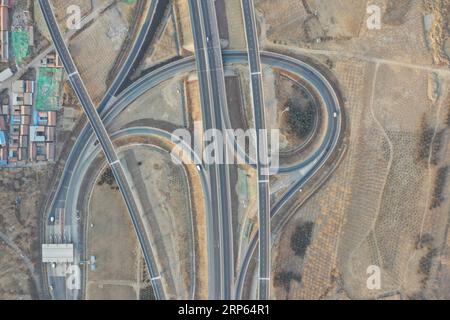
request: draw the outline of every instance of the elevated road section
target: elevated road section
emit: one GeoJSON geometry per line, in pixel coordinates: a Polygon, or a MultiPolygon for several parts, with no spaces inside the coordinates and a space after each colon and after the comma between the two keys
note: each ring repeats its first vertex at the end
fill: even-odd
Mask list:
{"type": "Polygon", "coordinates": [[[270,297],[271,257],[270,253],[271,239],[270,216],[270,161],[268,151],[265,111],[262,76],[261,60],[255,14],[253,0],[241,0],[244,22],[248,54],[251,88],[251,92],[253,107],[253,113],[256,132],[256,147],[257,175],[258,183],[257,187],[258,201],[259,231],[259,299],[267,301],[270,297]]]}
{"type": "MultiPolygon", "coordinates": [[[[209,276],[209,299],[220,299],[222,296],[222,266],[221,241],[220,212],[222,211],[219,191],[220,187],[218,179],[218,171],[215,163],[207,166],[208,177],[211,195],[210,196],[211,201],[210,206],[212,215],[208,218],[211,222],[208,226],[208,248],[209,266],[208,270],[209,276]]],[[[196,58],[197,72],[199,80],[200,96],[202,108],[202,113],[203,127],[204,131],[209,130],[214,128],[214,119],[210,108],[211,94],[207,69],[207,60],[204,48],[204,40],[202,34],[201,20],[198,7],[197,0],[190,0],[189,3],[194,39],[194,43],[196,50],[196,58]]]]}
{"type": "Polygon", "coordinates": [[[49,0],[38,0],[56,49],[60,57],[65,69],[69,76],[69,80],[76,94],[100,144],[118,185],[125,202],[130,215],[151,277],[155,295],[157,299],[164,299],[165,297],[160,275],[156,264],[151,246],[146,235],[140,215],[140,211],[133,194],[130,185],[120,161],[115,151],[114,146],[93,103],[81,78],[74,62],[64,41],[60,31],[49,0]]]}
{"type": "MultiPolygon", "coordinates": [[[[227,103],[222,55],[214,1],[189,0],[189,2],[198,70],[204,126],[204,130],[216,129],[223,133],[224,123],[221,113],[227,110],[227,103]]],[[[219,233],[211,232],[221,238],[212,240],[220,246],[221,263],[220,274],[216,274],[219,268],[215,270],[214,283],[218,282],[220,276],[221,290],[221,295],[215,298],[232,299],[234,279],[234,259],[231,203],[228,166],[223,163],[215,163],[209,166],[211,186],[211,195],[213,210],[217,210],[219,223],[219,233]]],[[[225,145],[220,146],[216,145],[215,150],[221,150],[223,156],[226,154],[225,145]]],[[[224,163],[225,157],[222,157],[224,163]]]]}
{"type": "MultiPolygon", "coordinates": [[[[284,215],[278,220],[283,221],[286,216],[283,209],[298,193],[303,188],[319,173],[337,149],[342,132],[342,120],[341,103],[334,88],[325,76],[312,66],[304,62],[294,58],[271,52],[262,52],[261,56],[264,61],[274,67],[279,67],[297,74],[314,87],[322,98],[327,110],[328,126],[324,141],[310,157],[301,163],[288,169],[294,171],[302,171],[306,170],[301,178],[291,186],[271,208],[270,212],[271,218],[278,217],[282,212],[284,215]]],[[[259,231],[252,239],[248,248],[243,258],[236,283],[236,298],[241,299],[251,260],[255,253],[259,240],[259,231]]],[[[271,231],[280,226],[271,225],[271,231]]]]}

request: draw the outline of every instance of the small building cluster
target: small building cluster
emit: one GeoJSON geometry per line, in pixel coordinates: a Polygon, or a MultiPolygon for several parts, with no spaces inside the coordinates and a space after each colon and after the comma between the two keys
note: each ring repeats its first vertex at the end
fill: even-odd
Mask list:
{"type": "Polygon", "coordinates": [[[55,161],[56,143],[56,111],[39,111],[34,114],[33,120],[33,124],[30,128],[30,138],[29,161],[34,162],[48,161],[52,162],[55,161]]]}
{"type": "Polygon", "coordinates": [[[44,58],[40,62],[42,67],[53,68],[62,68],[63,66],[58,54],[54,51],[50,53],[44,58]]]}
{"type": "Polygon", "coordinates": [[[18,80],[13,83],[12,90],[12,105],[10,109],[10,114],[6,115],[10,125],[9,136],[8,164],[21,164],[28,162],[55,161],[56,137],[56,118],[57,116],[55,111],[39,111],[33,108],[33,98],[35,91],[35,81],[23,80],[18,80]]]}
{"type": "Polygon", "coordinates": [[[5,90],[0,91],[0,166],[9,166],[13,167],[31,165],[35,163],[54,162],[56,157],[56,143],[57,113],[61,108],[61,96],[64,71],[59,57],[54,50],[38,61],[32,62],[34,39],[33,17],[30,13],[31,1],[18,2],[13,6],[13,0],[0,0],[0,62],[2,69],[0,69],[0,82],[5,90]],[[14,77],[14,73],[30,63],[22,77],[14,77]]]}
{"type": "Polygon", "coordinates": [[[56,145],[56,134],[57,116],[56,111],[40,111],[33,107],[36,81],[26,80],[18,80],[13,83],[11,93],[11,106],[7,105],[3,105],[1,109],[0,122],[0,165],[22,165],[28,163],[55,161],[56,145]]]}

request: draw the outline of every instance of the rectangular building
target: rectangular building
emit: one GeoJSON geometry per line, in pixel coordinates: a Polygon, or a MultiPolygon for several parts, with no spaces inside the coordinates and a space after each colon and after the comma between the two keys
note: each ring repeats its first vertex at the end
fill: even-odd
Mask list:
{"type": "Polygon", "coordinates": [[[6,0],[6,1],[1,0],[0,3],[0,61],[6,63],[9,61],[9,30],[10,32],[9,11],[10,1],[6,0]]]}
{"type": "Polygon", "coordinates": [[[9,68],[5,69],[4,71],[0,72],[0,82],[2,82],[8,79],[13,76],[13,73],[11,69],[9,68]]]}
{"type": "Polygon", "coordinates": [[[42,244],[42,263],[72,263],[74,259],[74,251],[73,244],[42,244]]]}

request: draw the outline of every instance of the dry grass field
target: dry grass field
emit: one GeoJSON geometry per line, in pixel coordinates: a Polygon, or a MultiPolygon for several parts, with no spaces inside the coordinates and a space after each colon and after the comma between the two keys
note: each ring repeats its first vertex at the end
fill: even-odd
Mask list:
{"type": "Polygon", "coordinates": [[[187,118],[185,112],[184,96],[183,89],[184,87],[182,78],[176,77],[160,84],[154,88],[148,91],[134,101],[119,115],[111,126],[111,130],[116,130],[130,123],[140,123],[147,122],[163,124],[164,123],[173,126],[181,127],[187,125],[187,118]]]}
{"type": "Polygon", "coordinates": [[[141,258],[140,248],[128,213],[119,191],[107,184],[100,185],[98,181],[94,188],[90,201],[87,242],[87,256],[96,256],[96,271],[89,270],[87,274],[87,289],[86,298],[95,300],[112,298],[129,299],[136,300],[139,295],[140,281],[140,276],[139,266],[141,258]]]}
{"type": "Polygon", "coordinates": [[[191,53],[195,52],[194,51],[194,44],[193,39],[192,28],[190,20],[190,14],[189,9],[188,2],[183,0],[174,0],[174,10],[176,17],[176,24],[180,46],[185,50],[191,53]]]}
{"type": "Polygon", "coordinates": [[[261,39],[265,48],[292,54],[304,54],[314,58],[328,66],[335,77],[344,99],[348,132],[344,142],[346,152],[339,167],[328,181],[308,202],[298,209],[294,217],[277,238],[273,259],[274,271],[274,297],[294,299],[400,298],[404,299],[449,298],[450,292],[445,280],[449,279],[448,221],[450,184],[448,171],[450,146],[449,127],[450,101],[447,93],[450,75],[445,67],[448,63],[447,51],[446,10],[447,1],[374,1],[382,10],[381,30],[370,30],[365,26],[366,14],[364,1],[336,1],[330,6],[328,1],[283,1],[275,11],[272,2],[261,0],[257,2],[260,13],[261,39]],[[381,290],[371,290],[367,288],[368,268],[373,264],[381,269],[381,290]],[[423,18],[427,15],[432,15],[431,23],[426,29],[423,18]],[[292,28],[291,23],[301,24],[301,28],[292,28]],[[290,28],[298,33],[285,32],[290,28]]]}
{"type": "Polygon", "coordinates": [[[152,66],[162,62],[167,61],[175,57],[180,54],[178,46],[178,39],[176,29],[176,23],[175,18],[172,13],[164,22],[162,26],[160,26],[161,29],[159,38],[156,40],[154,45],[150,47],[144,58],[143,62],[139,66],[138,71],[144,70],[152,66]]]}
{"type": "Polygon", "coordinates": [[[193,221],[191,215],[191,205],[187,176],[183,168],[174,164],[169,153],[160,148],[143,145],[132,149],[124,149],[122,160],[133,183],[133,189],[138,197],[144,212],[144,221],[153,246],[157,256],[160,267],[160,272],[166,276],[162,280],[166,283],[167,295],[173,298],[180,297],[187,299],[191,296],[192,279],[195,279],[195,255],[193,239],[193,221]]]}
{"type": "Polygon", "coordinates": [[[0,240],[0,300],[24,300],[37,299],[35,288],[29,271],[21,259],[19,254],[0,240]]]}
{"type": "MultiPolygon", "coordinates": [[[[42,206],[45,200],[46,192],[51,184],[51,174],[54,166],[43,166],[34,168],[10,169],[2,169],[0,183],[0,199],[1,203],[0,212],[0,245],[3,249],[0,249],[0,287],[5,290],[1,294],[5,294],[5,298],[10,299],[20,298],[21,295],[28,295],[37,300],[37,293],[31,274],[30,267],[38,271],[40,252],[40,246],[38,237],[40,216],[43,210],[42,206]],[[15,289],[12,283],[20,278],[21,285],[15,289]],[[33,266],[28,266],[23,259],[28,259],[33,266]],[[10,280],[12,270],[18,271],[10,280]],[[15,248],[8,245],[5,241],[11,242],[15,248]]],[[[39,278],[39,273],[34,270],[33,277],[39,278]]]]}

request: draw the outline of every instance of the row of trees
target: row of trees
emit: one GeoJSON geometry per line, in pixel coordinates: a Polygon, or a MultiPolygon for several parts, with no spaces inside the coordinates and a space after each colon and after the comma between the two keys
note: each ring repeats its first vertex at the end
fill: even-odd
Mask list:
{"type": "Polygon", "coordinates": [[[431,204],[430,209],[434,209],[440,207],[440,206],[445,199],[445,194],[444,196],[445,191],[446,183],[448,175],[448,171],[449,167],[445,166],[446,167],[439,168],[436,178],[435,183],[432,201],[431,204]]]}

